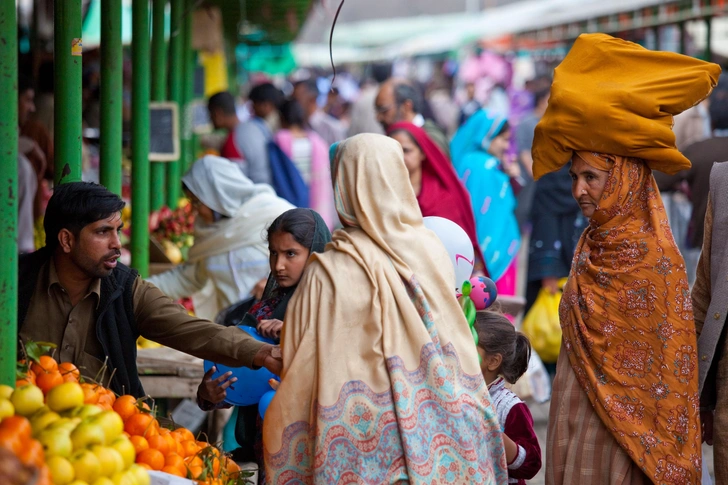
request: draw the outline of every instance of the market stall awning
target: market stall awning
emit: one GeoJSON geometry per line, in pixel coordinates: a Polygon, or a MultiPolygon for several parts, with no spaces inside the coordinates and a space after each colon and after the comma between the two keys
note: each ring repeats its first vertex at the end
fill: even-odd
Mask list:
{"type": "MultiPolygon", "coordinates": [[[[578,22],[675,2],[671,0],[524,0],[484,11],[475,15],[466,13],[381,20],[341,24],[337,25],[334,34],[334,55],[337,62],[357,62],[390,59],[399,57],[432,54],[452,51],[479,40],[534,30],[551,26],[578,22]]],[[[326,42],[329,30],[322,29],[322,41],[318,43],[300,43],[295,46],[297,61],[303,65],[324,65],[328,63],[328,46],[326,42]]]]}

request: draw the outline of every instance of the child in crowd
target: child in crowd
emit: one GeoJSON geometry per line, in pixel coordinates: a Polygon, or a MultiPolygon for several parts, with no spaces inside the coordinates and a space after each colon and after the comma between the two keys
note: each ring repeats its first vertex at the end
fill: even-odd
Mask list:
{"type": "Polygon", "coordinates": [[[475,326],[479,341],[477,350],[481,358],[481,369],[502,428],[509,473],[509,483],[524,484],[535,476],[542,466],[541,451],[534,429],[533,418],[526,404],[506,387],[506,383],[514,384],[528,369],[531,351],[530,343],[527,337],[516,330],[504,315],[490,311],[477,313],[475,326]]]}
{"type": "MultiPolygon", "coordinates": [[[[279,339],[287,306],[302,277],[310,255],[323,252],[326,244],[331,241],[331,235],[322,217],[311,209],[296,208],[286,211],[272,222],[268,229],[267,236],[269,247],[271,272],[262,299],[251,308],[245,316],[241,324],[256,327],[261,335],[275,340],[279,339]]],[[[238,411],[235,436],[242,449],[233,453],[233,457],[239,461],[256,462],[259,466],[259,484],[264,484],[262,448],[262,421],[259,417],[258,404],[240,407],[238,411]]],[[[230,407],[225,401],[227,388],[237,380],[230,371],[213,380],[216,367],[212,367],[205,375],[198,389],[198,406],[205,411],[230,407]]]]}

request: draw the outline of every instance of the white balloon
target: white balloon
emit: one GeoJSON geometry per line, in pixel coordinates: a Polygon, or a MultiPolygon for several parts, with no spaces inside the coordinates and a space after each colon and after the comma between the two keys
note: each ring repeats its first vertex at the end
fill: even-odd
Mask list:
{"type": "Polygon", "coordinates": [[[460,294],[462,285],[464,282],[469,280],[472,274],[474,265],[474,251],[472,243],[466,232],[457,224],[445,218],[433,216],[424,217],[424,225],[435,233],[444,245],[450,256],[455,272],[455,282],[454,286],[457,293],[460,294]]]}

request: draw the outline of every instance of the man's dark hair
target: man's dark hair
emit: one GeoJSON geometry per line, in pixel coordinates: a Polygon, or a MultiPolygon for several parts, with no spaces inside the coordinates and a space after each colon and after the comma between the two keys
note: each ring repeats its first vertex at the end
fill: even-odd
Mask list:
{"type": "Polygon", "coordinates": [[[221,111],[224,115],[232,115],[236,114],[235,98],[230,92],[224,91],[215,94],[208,99],[208,110],[211,112],[217,110],[221,111]]]}
{"type": "Polygon", "coordinates": [[[270,83],[262,83],[252,88],[248,96],[249,100],[254,103],[265,102],[270,102],[276,107],[280,105],[283,97],[281,91],[272,84],[270,83]]]}
{"type": "Polygon", "coordinates": [[[35,86],[31,78],[19,72],[18,77],[18,96],[21,96],[25,92],[29,90],[34,90],[35,86]]]}
{"type": "Polygon", "coordinates": [[[423,98],[415,87],[407,83],[399,83],[394,86],[395,101],[397,106],[400,106],[407,101],[411,101],[413,111],[418,114],[422,113],[423,109],[423,98]]]}
{"type": "Polygon", "coordinates": [[[58,234],[63,229],[67,229],[77,236],[84,227],[97,221],[108,218],[122,210],[126,203],[117,195],[111,192],[101,185],[90,182],[73,182],[55,186],[53,194],[48,203],[44,219],[44,227],[46,235],[46,247],[52,250],[58,245],[58,234]]]}
{"type": "Polygon", "coordinates": [[[320,93],[316,79],[312,77],[308,79],[296,82],[294,85],[294,89],[301,86],[305,89],[308,94],[313,96],[318,97],[320,93]]]}
{"type": "Polygon", "coordinates": [[[305,113],[303,107],[295,100],[291,99],[285,101],[280,108],[281,120],[288,126],[295,126],[304,127],[305,123],[305,113]]]}
{"type": "Polygon", "coordinates": [[[371,77],[376,83],[381,84],[391,77],[392,73],[392,65],[385,63],[376,63],[371,65],[371,77]]]}
{"type": "Polygon", "coordinates": [[[724,74],[720,76],[718,84],[713,91],[709,99],[709,112],[711,120],[712,129],[717,130],[724,130],[728,129],[728,75],[724,74]]]}

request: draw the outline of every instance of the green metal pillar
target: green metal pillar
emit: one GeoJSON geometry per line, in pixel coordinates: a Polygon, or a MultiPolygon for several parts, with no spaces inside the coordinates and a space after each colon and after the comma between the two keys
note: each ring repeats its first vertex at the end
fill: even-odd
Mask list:
{"type": "Polygon", "coordinates": [[[186,172],[194,161],[194,153],[191,122],[189,107],[193,99],[194,89],[195,65],[195,54],[192,48],[192,8],[195,0],[187,0],[186,5],[189,10],[187,16],[184,20],[185,49],[184,54],[184,75],[183,89],[184,109],[181,110],[183,123],[182,122],[183,142],[184,149],[182,152],[183,155],[182,172],[186,172]]]}
{"type": "Polygon", "coordinates": [[[678,24],[679,34],[679,52],[684,55],[688,54],[687,53],[687,36],[686,25],[684,21],[678,24]]]}
{"type": "MultiPolygon", "coordinates": [[[[169,69],[170,74],[169,89],[170,100],[177,103],[179,109],[180,123],[181,127],[183,112],[183,64],[185,47],[184,24],[183,17],[185,10],[185,0],[171,0],[170,46],[169,69]]],[[[180,155],[180,160],[166,163],[167,176],[166,185],[167,206],[176,207],[180,194],[182,155],[180,155]]]]}
{"type": "Polygon", "coordinates": [[[0,111],[0,142],[3,148],[0,152],[0,192],[3,196],[0,206],[0,346],[3,350],[0,354],[0,384],[14,385],[15,377],[17,338],[17,282],[18,278],[17,245],[18,204],[17,193],[18,162],[17,157],[18,137],[17,88],[18,70],[16,9],[15,2],[0,2],[0,91],[7,101],[0,111]]]}
{"type": "Polygon", "coordinates": [[[150,89],[150,63],[149,4],[148,0],[132,0],[132,7],[132,135],[131,143],[132,153],[132,231],[131,242],[132,266],[137,269],[142,277],[147,277],[149,262],[149,237],[148,220],[150,209],[150,191],[149,138],[150,118],[149,111],[150,89]]]}
{"type": "Polygon", "coordinates": [[[705,20],[706,28],[705,51],[704,56],[704,60],[709,61],[707,62],[712,62],[712,17],[706,17],[705,20]]]}
{"type": "MultiPolygon", "coordinates": [[[[156,101],[166,101],[166,59],[165,28],[165,12],[166,0],[153,0],[152,19],[152,65],[156,67],[152,71],[151,100],[156,101]]],[[[151,187],[150,202],[152,210],[158,210],[165,204],[165,176],[166,168],[164,162],[151,162],[151,187]]]]}
{"type": "Polygon", "coordinates": [[[100,183],[112,192],[121,195],[122,191],[122,141],[123,119],[122,111],[123,105],[122,95],[123,89],[123,57],[121,24],[122,10],[122,0],[101,0],[101,36],[100,107],[100,183]]]}
{"type": "Polygon", "coordinates": [[[54,134],[55,184],[81,180],[82,160],[82,0],[63,0],[54,3],[54,75],[55,85],[54,134]]]}

